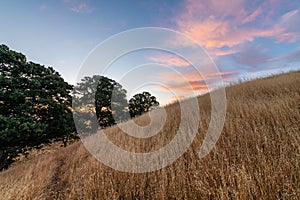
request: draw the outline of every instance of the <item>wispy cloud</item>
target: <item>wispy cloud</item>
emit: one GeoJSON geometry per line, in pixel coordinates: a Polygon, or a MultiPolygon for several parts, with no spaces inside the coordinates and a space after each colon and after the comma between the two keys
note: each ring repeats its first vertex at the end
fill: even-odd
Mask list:
{"type": "Polygon", "coordinates": [[[243,20],[242,23],[243,24],[249,23],[255,21],[258,17],[258,16],[262,14],[263,10],[262,7],[258,7],[258,8],[243,20]]]}
{"type": "Polygon", "coordinates": [[[276,42],[279,43],[286,41],[291,43],[299,40],[300,30],[300,18],[299,11],[297,10],[293,10],[289,12],[288,12],[281,16],[279,21],[278,24],[276,24],[274,28],[277,29],[281,30],[281,32],[276,36],[277,40],[276,42]]]}
{"type": "MultiPolygon", "coordinates": [[[[300,14],[299,16],[300,3],[288,1],[283,2],[279,0],[253,1],[239,0],[224,1],[216,0],[203,1],[197,0],[184,0],[182,4],[183,6],[180,12],[175,15],[174,20],[175,28],[188,36],[203,47],[218,65],[219,70],[223,70],[218,74],[213,70],[208,70],[211,66],[200,65],[198,70],[193,69],[190,63],[180,57],[172,55],[173,56],[163,54],[158,56],[149,57],[148,60],[163,64],[177,70],[172,72],[162,72],[156,77],[168,87],[156,88],[162,92],[168,92],[173,91],[176,95],[170,99],[181,99],[189,96],[192,94],[200,94],[207,93],[211,89],[219,86],[220,76],[223,81],[227,82],[235,81],[245,73],[250,72],[255,72],[282,67],[288,62],[295,62],[300,61],[299,50],[284,56],[276,57],[270,46],[275,47],[281,45],[286,46],[299,41],[300,31],[300,14]]],[[[192,49],[196,44],[179,37],[166,42],[168,45],[181,49],[192,49]]],[[[197,58],[201,55],[191,55],[194,51],[187,51],[192,58],[197,58]]],[[[191,59],[194,61],[198,59],[191,59]]]]}
{"type": "Polygon", "coordinates": [[[300,47],[297,48],[297,49],[291,52],[289,52],[284,55],[282,55],[271,58],[271,61],[278,62],[278,61],[282,62],[293,63],[300,63],[300,47]]]}
{"type": "Polygon", "coordinates": [[[267,62],[272,58],[266,54],[261,46],[257,45],[253,45],[247,44],[249,45],[242,45],[242,47],[240,47],[240,49],[239,53],[235,54],[233,57],[236,61],[239,64],[243,66],[257,67],[261,64],[263,64],[267,62]]]}
{"type": "Polygon", "coordinates": [[[81,2],[80,4],[72,6],[70,9],[71,10],[78,13],[90,13],[95,9],[90,7],[85,3],[81,2]]]}
{"type": "Polygon", "coordinates": [[[148,61],[149,60],[156,63],[163,64],[167,66],[176,67],[186,67],[191,65],[191,64],[178,56],[174,55],[166,54],[161,54],[158,56],[154,56],[148,57],[148,61]]]}
{"type": "Polygon", "coordinates": [[[283,22],[287,22],[292,18],[298,13],[299,13],[299,10],[293,10],[289,12],[288,12],[283,15],[282,14],[281,21],[283,22]]]}
{"type": "Polygon", "coordinates": [[[89,4],[85,1],[69,0],[62,0],[64,4],[66,4],[68,7],[68,9],[74,12],[79,13],[90,13],[94,11],[96,9],[88,5],[89,4]]]}
{"type": "Polygon", "coordinates": [[[233,71],[228,71],[220,72],[220,74],[204,74],[200,75],[196,70],[191,68],[186,68],[182,73],[170,72],[164,72],[159,74],[158,78],[162,82],[164,83],[165,87],[156,88],[158,89],[156,90],[168,92],[170,91],[175,92],[177,96],[186,97],[194,93],[199,94],[207,93],[210,90],[208,89],[214,86],[210,85],[206,85],[208,80],[213,80],[208,82],[211,84],[213,83],[218,84],[214,80],[218,81],[217,76],[220,75],[223,81],[230,81],[235,79],[237,75],[237,72],[233,71]]]}
{"type": "Polygon", "coordinates": [[[209,1],[186,0],[184,6],[183,12],[177,16],[175,20],[179,30],[190,36],[202,45],[209,50],[219,49],[218,54],[222,56],[221,48],[226,47],[234,47],[238,45],[253,41],[257,38],[273,38],[277,43],[288,42],[294,42],[299,40],[299,29],[295,31],[295,26],[299,26],[296,19],[299,19],[298,10],[292,10],[279,16],[278,15],[276,4],[280,4],[280,1],[272,0],[268,0],[258,5],[247,5],[248,2],[242,0],[224,1],[213,0],[209,1]],[[251,21],[255,23],[255,26],[251,25],[251,21]]]}

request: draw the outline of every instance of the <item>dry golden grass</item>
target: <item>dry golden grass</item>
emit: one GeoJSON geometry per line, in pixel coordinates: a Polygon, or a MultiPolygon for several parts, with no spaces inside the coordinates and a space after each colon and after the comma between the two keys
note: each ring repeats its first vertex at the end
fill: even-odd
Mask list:
{"type": "MultiPolygon", "coordinates": [[[[210,118],[210,95],[199,97],[201,117],[201,124],[195,140],[186,153],[171,165],[158,171],[140,174],[127,173],[116,171],[100,163],[89,154],[80,142],[75,143],[64,149],[19,163],[0,173],[0,199],[6,200],[13,199],[300,199],[300,77],[300,72],[292,72],[290,73],[244,83],[226,88],[228,103],[228,107],[225,125],[221,135],[216,145],[210,154],[203,159],[198,159],[198,153],[208,126],[210,118]]],[[[108,137],[117,145],[128,150],[138,152],[146,152],[156,150],[168,143],[176,133],[180,118],[180,109],[178,103],[167,107],[168,118],[163,129],[159,134],[148,139],[137,139],[126,135],[120,131],[118,127],[112,127],[106,130],[108,137]]],[[[150,121],[146,114],[134,120],[139,124],[146,125],[150,121]]]]}

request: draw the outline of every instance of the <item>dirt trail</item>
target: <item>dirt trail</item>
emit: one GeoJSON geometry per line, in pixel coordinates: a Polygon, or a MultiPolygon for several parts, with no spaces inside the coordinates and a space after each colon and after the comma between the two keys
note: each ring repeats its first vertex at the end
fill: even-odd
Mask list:
{"type": "Polygon", "coordinates": [[[61,183],[60,185],[61,178],[60,180],[61,175],[63,172],[62,168],[64,164],[65,156],[61,155],[58,155],[58,156],[54,158],[53,162],[55,162],[55,166],[56,164],[54,171],[51,173],[53,174],[49,182],[42,193],[43,199],[48,200],[59,199],[60,193],[60,189],[61,183]]]}

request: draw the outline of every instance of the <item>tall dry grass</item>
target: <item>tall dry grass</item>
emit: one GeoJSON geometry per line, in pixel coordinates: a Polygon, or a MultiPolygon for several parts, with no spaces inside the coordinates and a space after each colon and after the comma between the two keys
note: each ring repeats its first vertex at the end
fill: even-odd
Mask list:
{"type": "MultiPolygon", "coordinates": [[[[27,161],[23,161],[0,173],[0,199],[6,200],[11,199],[300,199],[300,75],[299,71],[267,78],[248,82],[226,88],[228,109],[224,128],[218,141],[211,153],[202,160],[197,157],[210,120],[210,96],[206,95],[199,98],[201,121],[198,133],[193,143],[186,153],[171,165],[158,171],[140,174],[127,173],[116,171],[100,163],[90,155],[80,142],[73,144],[66,148],[47,155],[42,155],[27,161]]],[[[173,104],[166,108],[168,116],[164,127],[160,133],[148,139],[137,139],[124,134],[116,127],[111,127],[105,131],[107,135],[114,143],[123,148],[131,151],[140,152],[154,151],[170,142],[176,133],[180,120],[180,108],[178,104],[173,104]]],[[[141,125],[149,124],[149,117],[145,115],[134,120],[141,125]]]]}

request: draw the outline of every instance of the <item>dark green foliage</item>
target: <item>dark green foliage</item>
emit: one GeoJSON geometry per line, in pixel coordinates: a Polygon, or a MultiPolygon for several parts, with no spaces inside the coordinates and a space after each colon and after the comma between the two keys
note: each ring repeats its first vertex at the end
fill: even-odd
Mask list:
{"type": "MultiPolygon", "coordinates": [[[[71,92],[73,87],[64,81],[62,77],[51,67],[47,68],[39,64],[26,61],[26,57],[22,54],[11,50],[5,45],[0,45],[0,83],[1,87],[0,94],[0,170],[8,167],[20,153],[24,153],[28,149],[41,147],[41,145],[55,141],[63,141],[65,146],[69,139],[77,138],[72,112],[71,92]]],[[[74,89],[74,97],[73,105],[74,115],[82,126],[77,127],[80,131],[87,132],[96,132],[98,125],[104,128],[129,119],[128,109],[126,97],[126,92],[119,83],[106,77],[96,75],[92,77],[85,77],[74,89]]],[[[136,116],[148,111],[153,107],[159,105],[154,96],[147,92],[143,92],[134,96],[129,102],[129,110],[132,117],[136,116]]]]}
{"type": "Polygon", "coordinates": [[[145,92],[134,95],[129,101],[129,108],[130,116],[133,117],[137,116],[149,111],[155,107],[159,106],[159,102],[157,102],[156,97],[151,95],[149,92],[145,92]]]}
{"type": "Polygon", "coordinates": [[[31,62],[27,62],[24,55],[11,50],[6,45],[0,45],[0,83],[1,87],[0,94],[0,169],[6,168],[19,153],[23,152],[27,149],[33,147],[39,147],[41,144],[48,143],[53,140],[63,140],[66,144],[66,139],[77,136],[74,135],[74,123],[72,118],[71,105],[71,98],[70,93],[73,87],[65,82],[61,76],[51,67],[45,68],[44,66],[31,62]]]}
{"type": "Polygon", "coordinates": [[[101,128],[104,128],[113,125],[118,122],[126,120],[126,113],[125,113],[127,105],[126,94],[126,90],[122,88],[120,84],[113,80],[103,76],[95,75],[92,77],[86,77],[81,80],[74,88],[74,93],[73,108],[75,109],[77,125],[80,132],[95,132],[97,128],[97,122],[92,119],[96,118],[101,128]]]}

